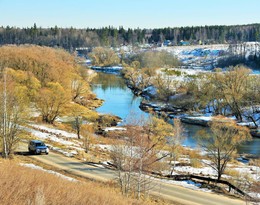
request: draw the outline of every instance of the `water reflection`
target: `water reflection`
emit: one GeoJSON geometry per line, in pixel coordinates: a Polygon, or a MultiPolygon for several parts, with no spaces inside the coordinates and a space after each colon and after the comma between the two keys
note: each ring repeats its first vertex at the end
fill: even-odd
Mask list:
{"type": "Polygon", "coordinates": [[[117,73],[113,74],[98,72],[96,77],[92,80],[92,86],[95,91],[96,88],[94,87],[98,87],[101,86],[102,90],[105,91],[108,89],[122,89],[124,91],[128,90],[127,86],[126,86],[124,81],[117,73]]]}
{"type": "MultiPolygon", "coordinates": [[[[105,100],[104,104],[101,107],[97,108],[97,112],[116,115],[122,118],[125,123],[127,118],[133,115],[137,118],[144,117],[148,117],[149,115],[141,110],[140,110],[139,106],[142,99],[139,97],[134,96],[130,89],[126,86],[124,81],[119,75],[103,73],[99,72],[97,76],[92,83],[92,89],[94,93],[96,93],[97,97],[105,100]]],[[[196,134],[199,130],[204,129],[208,130],[210,128],[193,125],[187,124],[183,124],[186,131],[187,136],[183,143],[183,145],[194,148],[198,147],[197,146],[197,142],[195,138],[196,134]]],[[[253,141],[245,143],[238,148],[238,153],[247,153],[254,154],[260,156],[260,138],[254,138],[253,141]]]]}
{"type": "Polygon", "coordinates": [[[125,84],[124,80],[118,75],[102,73],[98,73],[97,77],[93,80],[92,85],[92,89],[94,93],[96,93],[97,97],[105,100],[104,104],[96,110],[101,113],[111,114],[116,115],[122,118],[124,123],[129,116],[129,119],[131,115],[135,115],[137,117],[146,117],[149,115],[138,108],[142,98],[134,96],[132,92],[125,84]]]}
{"type": "Polygon", "coordinates": [[[243,145],[239,146],[238,149],[238,153],[244,154],[242,153],[248,153],[253,154],[259,157],[260,157],[260,138],[253,138],[253,141],[243,143],[243,145]]]}
{"type": "Polygon", "coordinates": [[[209,131],[209,128],[207,127],[198,126],[194,125],[188,124],[183,123],[183,126],[185,130],[186,135],[186,139],[183,141],[183,145],[193,148],[197,148],[198,147],[196,137],[197,133],[202,129],[207,129],[205,130],[209,131]]]}
{"type": "MultiPolygon", "coordinates": [[[[197,148],[198,147],[196,137],[195,137],[200,130],[203,129],[209,132],[211,130],[207,127],[197,126],[198,125],[183,124],[184,127],[186,132],[186,138],[183,142],[183,145],[193,148],[197,148]]],[[[251,141],[244,142],[243,144],[237,147],[237,150],[239,154],[253,154],[259,157],[260,155],[260,138],[253,138],[253,140],[251,141]]]]}

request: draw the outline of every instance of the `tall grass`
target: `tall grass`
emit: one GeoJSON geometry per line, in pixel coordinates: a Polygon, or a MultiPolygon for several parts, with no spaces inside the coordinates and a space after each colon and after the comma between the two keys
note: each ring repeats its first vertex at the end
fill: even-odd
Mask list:
{"type": "Polygon", "coordinates": [[[0,205],[61,205],[91,205],[109,205],[142,204],[145,202],[138,202],[129,198],[125,198],[118,193],[112,188],[107,187],[98,183],[92,182],[84,182],[80,181],[76,182],[72,182],[48,173],[42,171],[20,166],[11,160],[0,160],[0,205]]]}

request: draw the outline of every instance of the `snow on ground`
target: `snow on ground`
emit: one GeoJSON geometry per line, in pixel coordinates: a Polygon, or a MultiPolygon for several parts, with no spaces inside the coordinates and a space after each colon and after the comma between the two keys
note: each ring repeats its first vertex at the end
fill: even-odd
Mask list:
{"type": "Polygon", "coordinates": [[[50,149],[54,150],[63,154],[66,156],[71,157],[74,155],[76,155],[78,151],[80,151],[84,150],[82,147],[82,143],[73,139],[75,138],[73,133],[71,133],[64,131],[52,128],[49,128],[45,126],[41,125],[30,125],[34,128],[23,127],[23,129],[38,138],[45,141],[48,140],[57,143],[61,145],[66,146],[66,149],[63,149],[49,145],[50,149]]]}
{"type": "MultiPolygon", "coordinates": [[[[37,137],[44,140],[48,139],[51,141],[59,142],[59,143],[64,145],[71,146],[76,143],[68,141],[63,140],[59,138],[54,135],[48,133],[44,133],[38,130],[36,130],[29,128],[24,128],[24,129],[37,137]]],[[[198,185],[191,181],[181,181],[165,180],[161,180],[172,184],[178,185],[196,190],[206,191],[208,192],[211,190],[205,189],[200,189],[198,185]]],[[[33,164],[20,164],[23,166],[29,167],[35,169],[41,170],[53,174],[71,181],[76,181],[75,179],[62,175],[56,172],[50,170],[46,170],[41,167],[37,166],[33,164]]],[[[35,128],[39,128],[42,130],[47,130],[57,134],[58,133],[60,133],[60,130],[58,130],[50,128],[46,129],[48,127],[42,126],[38,126],[34,125],[33,127],[35,128]]],[[[61,149],[53,147],[52,149],[60,152],[67,156],[73,156],[71,155],[78,153],[74,151],[70,152],[67,152],[61,149]]],[[[110,145],[103,145],[100,144],[95,146],[98,147],[104,150],[108,150],[108,151],[112,150],[112,146],[110,145]]],[[[70,134],[64,131],[62,133],[66,136],[70,134]]],[[[74,149],[79,149],[79,147],[74,147],[74,149]]],[[[178,174],[177,172],[173,172],[173,174],[178,174]]],[[[184,167],[182,171],[186,171],[184,167]]]]}
{"type": "Polygon", "coordinates": [[[175,171],[177,171],[179,173],[191,174],[200,175],[216,177],[217,176],[217,172],[210,167],[205,166],[200,168],[196,168],[189,166],[177,166],[175,167],[175,171]]]}
{"type": "Polygon", "coordinates": [[[73,133],[70,133],[62,130],[46,127],[48,126],[40,125],[30,124],[31,127],[32,125],[32,127],[37,129],[38,130],[43,130],[53,134],[59,135],[70,138],[77,138],[77,135],[73,133]]]}
{"type": "MultiPolygon", "coordinates": [[[[69,157],[76,155],[78,150],[83,150],[81,147],[81,143],[72,139],[75,137],[68,137],[73,133],[70,133],[56,129],[46,127],[42,125],[32,125],[35,129],[23,127],[24,129],[32,134],[37,137],[43,140],[48,140],[59,143],[59,144],[67,146],[67,147],[71,151],[67,151],[56,147],[52,147],[50,148],[61,153],[69,157]],[[65,139],[58,134],[62,133],[62,136],[67,136],[71,141],[65,139]],[[42,131],[43,130],[47,130],[51,133],[46,133],[42,131]],[[36,128],[41,130],[35,130],[36,128]]],[[[218,176],[215,170],[206,164],[210,164],[210,161],[202,160],[204,162],[204,166],[200,168],[196,168],[189,166],[176,166],[173,173],[174,175],[179,174],[193,174],[214,177],[218,176]]],[[[254,166],[249,166],[246,164],[241,163],[240,165],[232,166],[232,169],[237,170],[241,175],[246,174],[256,181],[260,181],[260,167],[254,166]]],[[[113,149],[112,145],[103,145],[99,144],[94,147],[98,147],[103,150],[110,151],[113,149]]],[[[179,184],[183,186],[192,187],[194,188],[198,186],[190,183],[192,182],[186,183],[188,182],[171,182],[172,183],[179,184]]],[[[202,119],[207,120],[211,119],[208,117],[202,117],[202,119]]],[[[231,176],[224,175],[223,178],[228,178],[231,176]]],[[[188,158],[179,159],[184,160],[188,162],[188,158]]],[[[179,164],[176,161],[175,164],[179,164]]]]}
{"type": "Polygon", "coordinates": [[[244,108],[243,112],[244,120],[245,122],[242,124],[241,122],[240,125],[244,125],[251,127],[256,127],[256,126],[260,127],[260,105],[256,106],[255,105],[254,111],[252,107],[250,107],[244,108]],[[246,122],[248,121],[248,117],[244,117],[247,116],[251,116],[256,122],[256,125],[253,122],[246,122]]]}
{"type": "Polygon", "coordinates": [[[198,120],[202,120],[208,122],[210,122],[212,120],[212,116],[197,116],[199,117],[187,116],[189,117],[185,117],[192,120],[196,120],[194,121],[198,120]]]}
{"type": "Polygon", "coordinates": [[[200,188],[201,184],[200,183],[196,183],[190,180],[181,181],[177,181],[169,179],[163,179],[153,178],[153,180],[163,182],[165,183],[177,185],[187,188],[194,190],[196,190],[206,192],[210,192],[212,191],[206,188],[200,188]]]}
{"type": "Polygon", "coordinates": [[[238,171],[241,175],[245,175],[250,176],[253,180],[258,181],[260,181],[260,167],[256,166],[241,166],[237,167],[234,167],[233,169],[238,171]]]}
{"type": "Polygon", "coordinates": [[[29,132],[33,135],[43,140],[48,140],[59,143],[63,145],[67,145],[67,146],[71,145],[75,145],[75,143],[58,137],[55,135],[48,133],[47,133],[37,130],[29,128],[24,128],[25,131],[29,132]]]}
{"type": "MultiPolygon", "coordinates": [[[[205,50],[213,51],[218,50],[227,50],[229,45],[225,44],[215,44],[213,45],[198,45],[182,46],[164,47],[160,47],[156,48],[156,50],[161,51],[165,51],[170,52],[176,55],[180,55],[182,53],[186,53],[184,54],[190,53],[195,54],[195,56],[199,54],[198,52],[194,52],[199,49],[202,50],[202,49],[205,50]]],[[[214,51],[213,54],[215,53],[214,51]]],[[[209,54],[208,52],[207,54],[209,54]]]]}
{"type": "Polygon", "coordinates": [[[183,65],[188,67],[197,68],[211,69],[215,67],[218,59],[222,56],[227,52],[229,46],[224,44],[219,44],[215,45],[204,45],[184,46],[163,47],[159,47],[155,50],[162,51],[166,51],[173,54],[174,55],[181,61],[183,65]]]}
{"type": "Polygon", "coordinates": [[[39,166],[32,164],[30,164],[20,163],[21,166],[27,167],[33,169],[39,170],[52,174],[64,179],[68,180],[69,181],[76,182],[79,181],[75,179],[64,175],[57,172],[51,170],[47,170],[39,166]]]}
{"type": "MultiPolygon", "coordinates": [[[[69,147],[70,151],[66,151],[62,149],[56,147],[52,147],[52,149],[61,153],[66,156],[71,157],[77,154],[77,151],[82,150],[81,146],[79,142],[73,139],[74,134],[52,128],[49,128],[42,125],[31,125],[34,129],[30,128],[23,128],[40,139],[53,141],[69,147]],[[63,135],[70,139],[70,141],[64,139],[63,135]],[[42,132],[46,130],[50,133],[42,132]],[[42,131],[36,130],[39,129],[42,131]],[[72,142],[72,140],[76,142],[72,142]]],[[[216,171],[212,168],[207,165],[211,162],[207,160],[202,160],[202,162],[205,162],[204,166],[200,168],[196,168],[189,166],[175,166],[173,173],[173,175],[184,174],[191,174],[207,176],[212,177],[216,177],[217,175],[216,171]]],[[[182,181],[176,181],[169,179],[160,179],[154,178],[154,180],[161,181],[172,184],[195,190],[206,192],[210,192],[212,191],[206,188],[201,188],[201,184],[194,182],[190,180],[182,181]]],[[[253,179],[260,182],[260,167],[253,166],[249,166],[241,163],[239,166],[231,167],[241,173],[241,176],[246,174],[253,179]]],[[[22,164],[20,165],[40,170],[53,174],[70,181],[78,181],[74,179],[61,174],[50,170],[46,170],[41,167],[37,166],[33,164],[22,164]]],[[[113,149],[112,145],[103,145],[99,144],[94,147],[98,147],[103,150],[110,151],[113,149]]],[[[180,160],[189,162],[191,160],[187,158],[181,158],[180,160]]],[[[223,174],[223,178],[229,178],[231,177],[223,174]]],[[[257,194],[253,193],[251,194],[255,196],[257,194]]],[[[169,169],[166,174],[169,174],[169,169]]],[[[175,164],[179,164],[176,161],[175,164]]]]}
{"type": "Polygon", "coordinates": [[[97,147],[110,152],[112,151],[116,151],[118,150],[119,152],[119,149],[121,153],[125,156],[137,158],[138,158],[142,157],[140,155],[139,147],[133,146],[126,145],[128,146],[120,145],[115,145],[117,146],[111,145],[97,144],[93,146],[96,147],[97,147]]]}
{"type": "Polygon", "coordinates": [[[98,144],[94,146],[102,149],[105,150],[109,150],[109,151],[113,150],[113,145],[106,145],[102,144],[98,144]]]}
{"type": "MultiPolygon", "coordinates": [[[[200,168],[196,168],[189,166],[175,166],[173,175],[176,174],[191,174],[207,176],[213,177],[217,177],[217,172],[211,167],[206,164],[209,164],[211,162],[208,160],[202,160],[204,166],[200,168]]],[[[256,166],[250,166],[246,164],[242,163],[238,164],[240,165],[231,165],[231,164],[227,166],[227,170],[230,169],[235,170],[240,173],[240,176],[247,176],[251,178],[256,181],[260,181],[260,167],[256,166]]],[[[224,178],[229,178],[232,176],[226,175],[221,176],[224,178]]]]}
{"type": "Polygon", "coordinates": [[[157,69],[157,74],[163,76],[166,80],[166,81],[170,80],[176,83],[178,82],[179,83],[184,82],[188,82],[194,79],[194,76],[199,76],[197,75],[204,74],[212,72],[210,71],[200,69],[196,69],[178,68],[163,68],[158,70],[157,69]]]}
{"type": "Polygon", "coordinates": [[[126,128],[120,127],[108,127],[104,129],[105,132],[112,131],[126,131],[126,128]]]}

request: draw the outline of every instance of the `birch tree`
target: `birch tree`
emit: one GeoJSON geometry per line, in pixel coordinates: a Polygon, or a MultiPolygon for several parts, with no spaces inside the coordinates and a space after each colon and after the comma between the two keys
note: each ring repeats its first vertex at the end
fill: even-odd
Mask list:
{"type": "Polygon", "coordinates": [[[0,123],[0,127],[2,142],[2,152],[4,158],[8,158],[10,154],[14,151],[15,146],[19,140],[19,135],[21,132],[20,126],[26,118],[27,109],[29,98],[27,94],[28,90],[27,87],[15,82],[12,78],[12,76],[8,74],[8,69],[2,69],[0,86],[1,94],[1,104],[0,115],[1,119],[0,123]]]}
{"type": "Polygon", "coordinates": [[[170,173],[172,175],[173,172],[175,167],[175,161],[176,161],[178,156],[180,152],[181,144],[185,137],[184,135],[184,131],[185,131],[183,127],[180,119],[176,118],[174,120],[173,134],[169,136],[168,142],[169,146],[170,161],[169,164],[171,165],[173,161],[174,163],[170,173]]]}

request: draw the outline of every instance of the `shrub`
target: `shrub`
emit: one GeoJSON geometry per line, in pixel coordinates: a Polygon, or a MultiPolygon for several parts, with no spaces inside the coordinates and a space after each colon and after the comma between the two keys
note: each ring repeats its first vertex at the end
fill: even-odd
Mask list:
{"type": "Polygon", "coordinates": [[[174,70],[170,69],[172,70],[166,69],[164,71],[167,75],[171,75],[180,76],[182,75],[182,72],[178,70],[174,70]]]}
{"type": "Polygon", "coordinates": [[[190,160],[191,166],[195,168],[201,168],[202,166],[202,164],[200,160],[198,159],[193,158],[193,159],[190,160]]]}

